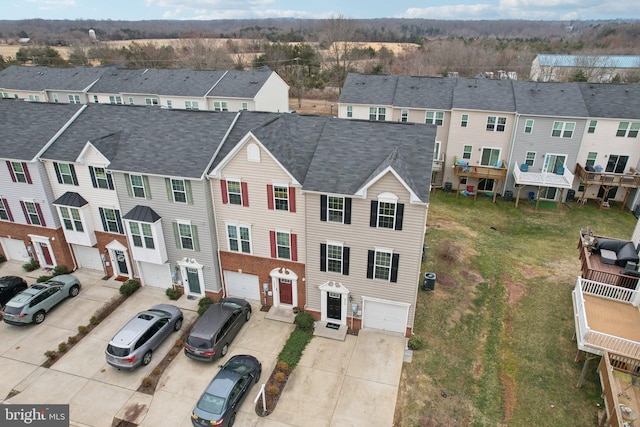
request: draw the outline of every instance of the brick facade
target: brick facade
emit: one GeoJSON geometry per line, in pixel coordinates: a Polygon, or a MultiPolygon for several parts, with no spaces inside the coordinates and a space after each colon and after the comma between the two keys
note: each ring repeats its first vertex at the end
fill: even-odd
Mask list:
{"type": "MultiPolygon", "coordinates": [[[[115,240],[122,244],[124,246],[128,248],[127,236],[118,234],[98,231],[95,231],[97,241],[96,246],[99,250],[100,254],[105,254],[109,260],[107,245],[115,240]]],[[[132,270],[130,273],[132,277],[139,281],[141,285],[145,285],[141,281],[139,277],[135,276],[134,263],[133,259],[131,257],[131,252],[129,249],[127,253],[129,264],[132,270]]],[[[114,269],[110,262],[110,266],[102,266],[105,268],[107,276],[114,276],[114,269]]]]}
{"type": "Polygon", "coordinates": [[[306,296],[305,265],[300,263],[276,259],[259,257],[232,252],[220,251],[220,258],[222,270],[226,270],[248,274],[252,274],[259,277],[261,304],[266,301],[266,305],[273,305],[273,296],[265,295],[261,285],[263,283],[268,283],[270,292],[272,289],[272,284],[269,276],[272,270],[276,268],[286,268],[298,275],[297,290],[298,306],[302,308],[306,305],[306,296]]]}
{"type": "MultiPolygon", "coordinates": [[[[23,241],[26,247],[34,246],[29,235],[36,235],[48,238],[57,265],[65,265],[69,271],[73,271],[74,267],[74,262],[65,238],[62,228],[54,229],[49,228],[3,221],[0,221],[0,236],[15,239],[19,239],[23,241]]],[[[0,251],[3,251],[1,247],[0,251]]]]}

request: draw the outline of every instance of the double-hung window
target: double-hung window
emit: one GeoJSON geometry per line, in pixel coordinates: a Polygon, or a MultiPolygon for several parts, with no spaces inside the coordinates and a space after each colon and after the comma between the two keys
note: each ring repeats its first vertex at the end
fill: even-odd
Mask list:
{"type": "Polygon", "coordinates": [[[225,101],[214,101],[214,110],[217,111],[228,111],[228,103],[225,101]]]}
{"type": "Polygon", "coordinates": [[[462,158],[467,160],[471,158],[473,147],[472,145],[464,145],[463,150],[462,158]]]}
{"type": "Polygon", "coordinates": [[[386,120],[386,108],[384,107],[370,107],[369,120],[374,121],[382,121],[386,120]]]}
{"type": "Polygon", "coordinates": [[[534,120],[532,119],[527,119],[525,123],[524,132],[524,133],[529,134],[531,134],[533,130],[534,120]]]}
{"type": "Polygon", "coordinates": [[[0,198],[0,220],[4,220],[13,221],[13,217],[12,216],[7,202],[6,199],[0,198]]]}
{"type": "Polygon", "coordinates": [[[461,127],[467,127],[468,125],[469,115],[467,114],[462,114],[461,117],[461,127]]]}
{"type": "Polygon", "coordinates": [[[82,224],[80,213],[78,209],[64,206],[59,207],[61,217],[64,225],[65,229],[71,231],[83,232],[84,230],[82,224]]]}
{"type": "Polygon", "coordinates": [[[187,203],[187,193],[185,183],[185,181],[180,179],[171,179],[171,190],[172,188],[173,201],[177,203],[187,203]]]}
{"type": "Polygon", "coordinates": [[[587,166],[594,167],[597,157],[597,152],[589,152],[585,163],[585,167],[587,166]]]}
{"type": "Polygon", "coordinates": [[[505,117],[493,116],[489,116],[488,115],[487,120],[486,130],[489,131],[504,132],[506,127],[506,122],[507,118],[505,117]]]}
{"type": "Polygon", "coordinates": [[[185,108],[188,110],[199,110],[199,106],[198,101],[185,101],[185,108]]]}
{"type": "Polygon", "coordinates": [[[640,122],[620,122],[616,135],[616,136],[621,137],[626,137],[633,138],[637,137],[640,130],[640,122]]]}
{"type": "Polygon", "coordinates": [[[324,272],[331,272],[345,275],[349,275],[349,248],[344,246],[342,242],[329,242],[325,243],[322,243],[320,249],[321,255],[320,270],[324,272]]]}
{"type": "Polygon", "coordinates": [[[352,118],[353,116],[353,106],[349,105],[346,107],[347,113],[347,118],[352,118]]]}
{"type": "Polygon", "coordinates": [[[295,188],[280,184],[268,184],[267,187],[268,209],[273,210],[280,210],[292,212],[296,212],[295,192],[295,188]]]}
{"type": "Polygon", "coordinates": [[[555,121],[553,124],[552,137],[572,138],[573,132],[575,128],[575,122],[569,122],[555,121]]]}
{"type": "Polygon", "coordinates": [[[533,167],[535,162],[536,152],[528,151],[525,156],[525,162],[523,162],[529,166],[527,167],[533,167]]]}
{"type": "Polygon", "coordinates": [[[30,184],[32,183],[28,169],[27,163],[19,162],[11,162],[7,161],[7,165],[13,182],[26,183],[30,184]]]}
{"type": "Polygon", "coordinates": [[[54,162],[53,164],[56,175],[57,180],[59,184],[79,185],[76,177],[75,169],[74,165],[66,163],[60,163],[54,162]]]}
{"type": "Polygon", "coordinates": [[[192,224],[185,222],[177,222],[178,240],[179,248],[191,250],[195,250],[194,230],[192,224]]]}
{"type": "Polygon", "coordinates": [[[23,207],[23,212],[28,223],[34,225],[46,226],[39,204],[33,202],[27,201],[21,201],[22,209],[23,207]]]}
{"type": "Polygon", "coordinates": [[[40,99],[39,95],[35,95],[29,94],[28,97],[29,101],[39,102],[40,100],[40,99]]]}
{"type": "Polygon", "coordinates": [[[243,111],[247,111],[248,109],[248,103],[246,102],[242,102],[241,106],[241,110],[243,111]]]}
{"type": "Polygon", "coordinates": [[[80,104],[80,96],[76,94],[69,94],[68,96],[68,100],[70,104],[80,104]]]}
{"type": "Polygon", "coordinates": [[[149,223],[141,222],[129,221],[129,229],[134,246],[144,248],[151,249],[155,249],[155,246],[153,234],[151,226],[149,223]]]}
{"type": "Polygon", "coordinates": [[[227,223],[227,230],[228,246],[230,251],[231,251],[249,254],[251,253],[251,244],[250,229],[248,225],[229,223],[227,223]]]}
{"type": "Polygon", "coordinates": [[[148,106],[155,106],[159,105],[159,100],[156,98],[145,98],[145,104],[148,106]]]}
{"type": "Polygon", "coordinates": [[[276,250],[277,258],[282,259],[291,259],[291,248],[290,233],[284,232],[276,231],[276,250]]]}
{"type": "Polygon", "coordinates": [[[113,104],[122,104],[122,100],[121,96],[109,96],[110,103],[113,104]]]}
{"type": "Polygon", "coordinates": [[[351,211],[352,199],[340,196],[336,196],[320,195],[320,217],[321,221],[325,221],[343,224],[351,224],[351,211]]]}
{"type": "Polygon", "coordinates": [[[123,234],[123,229],[120,214],[118,210],[110,208],[99,208],[100,215],[102,222],[103,228],[105,232],[109,232],[123,234]]]}
{"type": "Polygon", "coordinates": [[[367,278],[393,282],[397,282],[398,267],[399,261],[399,254],[393,253],[393,249],[381,248],[377,248],[374,250],[369,250],[368,253],[367,278]]]}
{"type": "Polygon", "coordinates": [[[596,128],[597,124],[597,120],[591,120],[589,123],[588,130],[587,132],[591,134],[595,133],[596,128]]]}
{"type": "Polygon", "coordinates": [[[97,167],[89,166],[90,177],[91,177],[93,187],[103,189],[109,189],[113,190],[114,188],[112,179],[111,174],[106,171],[104,167],[97,167]]]}
{"type": "Polygon", "coordinates": [[[402,109],[401,112],[401,122],[408,122],[408,109],[402,109]]]}
{"type": "Polygon", "coordinates": [[[240,181],[228,180],[227,182],[227,186],[228,202],[231,204],[242,205],[242,190],[240,181]]]}
{"type": "Polygon", "coordinates": [[[425,123],[430,124],[435,124],[438,126],[442,126],[444,121],[444,112],[440,111],[427,111],[425,117],[425,123]]]}
{"type": "Polygon", "coordinates": [[[130,182],[130,187],[133,197],[140,198],[147,198],[146,189],[147,185],[146,185],[144,177],[141,175],[128,175],[130,182]]]}
{"type": "Polygon", "coordinates": [[[390,193],[382,193],[377,200],[371,200],[370,227],[385,228],[398,230],[402,230],[403,217],[404,211],[404,204],[397,202],[397,197],[390,193]]]}

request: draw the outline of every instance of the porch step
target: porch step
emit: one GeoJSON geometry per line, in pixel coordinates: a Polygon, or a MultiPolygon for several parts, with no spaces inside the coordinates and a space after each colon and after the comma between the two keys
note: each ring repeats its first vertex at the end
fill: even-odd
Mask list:
{"type": "Polygon", "coordinates": [[[314,336],[322,337],[337,340],[344,341],[346,337],[348,329],[347,325],[339,325],[339,329],[335,329],[331,327],[327,327],[328,322],[324,321],[320,321],[315,323],[314,336]]]}
{"type": "Polygon", "coordinates": [[[291,307],[272,306],[269,310],[265,316],[266,319],[278,321],[287,323],[292,324],[294,323],[295,315],[291,307]]]}

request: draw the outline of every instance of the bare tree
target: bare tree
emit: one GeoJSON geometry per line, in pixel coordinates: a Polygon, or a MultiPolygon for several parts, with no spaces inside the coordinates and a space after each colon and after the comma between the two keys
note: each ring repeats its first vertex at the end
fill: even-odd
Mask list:
{"type": "Polygon", "coordinates": [[[341,88],[353,63],[353,59],[352,54],[354,49],[358,47],[358,43],[355,42],[356,24],[355,20],[344,17],[344,15],[339,15],[330,18],[325,22],[322,31],[323,32],[322,39],[328,50],[331,60],[332,66],[334,73],[333,73],[337,80],[335,84],[341,88]]]}
{"type": "Polygon", "coordinates": [[[193,69],[197,70],[228,69],[233,66],[234,63],[225,46],[218,45],[212,38],[194,37],[194,38],[185,39],[177,53],[179,65],[185,68],[193,69]]]}

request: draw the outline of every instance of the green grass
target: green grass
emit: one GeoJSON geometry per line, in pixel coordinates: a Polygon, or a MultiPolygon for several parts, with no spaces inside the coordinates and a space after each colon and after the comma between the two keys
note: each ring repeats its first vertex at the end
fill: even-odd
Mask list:
{"type": "Polygon", "coordinates": [[[285,361],[292,370],[295,367],[299,361],[306,346],[310,342],[313,337],[313,332],[310,330],[306,330],[299,327],[293,330],[284,347],[278,357],[278,361],[285,361]]]}
{"type": "Polygon", "coordinates": [[[597,404],[601,404],[599,383],[594,362],[582,389],[575,388],[582,366],[573,362],[578,348],[572,338],[574,330],[571,293],[580,270],[577,247],[579,229],[590,226],[596,234],[625,239],[630,239],[636,220],[630,212],[616,209],[598,210],[596,205],[570,209],[561,204],[557,211],[545,210],[534,211],[534,206],[522,202],[518,208],[501,200],[494,204],[488,199],[458,198],[439,191],[432,193],[425,243],[429,246],[427,260],[423,262],[422,272],[431,271],[437,274],[435,292],[419,291],[414,331],[426,344],[425,349],[413,353],[413,362],[404,366],[403,381],[396,411],[396,424],[400,426],[457,425],[493,426],[499,425],[522,426],[595,425],[597,404]]]}

